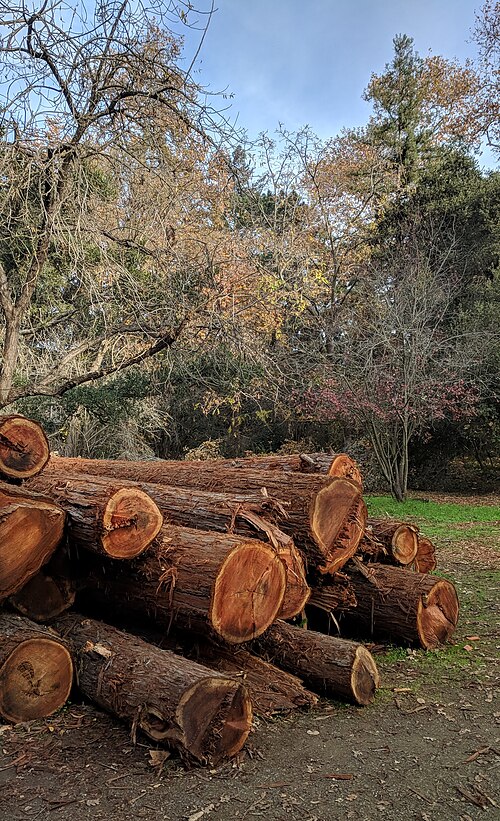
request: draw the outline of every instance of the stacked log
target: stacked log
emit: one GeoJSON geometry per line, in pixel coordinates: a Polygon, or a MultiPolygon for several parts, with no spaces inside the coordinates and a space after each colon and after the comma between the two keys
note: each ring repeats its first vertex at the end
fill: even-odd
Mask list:
{"type": "MultiPolygon", "coordinates": [[[[372,701],[380,681],[376,664],[366,647],[345,635],[401,641],[432,649],[449,640],[458,620],[458,601],[453,584],[428,574],[435,565],[435,546],[409,522],[368,518],[358,468],[346,454],[298,454],[201,462],[93,460],[52,457],[42,472],[31,460],[25,487],[0,486],[0,536],[7,545],[5,572],[0,561],[0,594],[19,612],[41,623],[49,621],[62,637],[59,651],[47,651],[48,659],[60,653],[62,668],[70,650],[78,664],[80,690],[90,699],[148,737],[176,748],[185,759],[214,763],[240,750],[250,730],[252,709],[261,716],[316,704],[318,694],[366,705],[372,701]],[[303,628],[313,613],[321,614],[340,636],[303,628]],[[29,561],[21,557],[26,530],[29,561]],[[65,516],[67,547],[61,545],[65,516]],[[74,600],[84,616],[71,611],[74,600]],[[303,626],[287,624],[293,618],[303,626]]],[[[36,664],[25,655],[13,656],[9,638],[7,656],[0,655],[0,699],[5,682],[7,720],[20,720],[23,676],[32,688],[43,653],[26,644],[36,664]]],[[[29,424],[6,422],[11,451],[21,460],[21,436],[15,441],[13,430],[33,431],[29,424]]],[[[54,660],[45,678],[56,677],[54,660]]],[[[47,629],[25,621],[32,632],[47,629]]]]}
{"type": "Polygon", "coordinates": [[[9,481],[19,481],[31,478],[38,474],[45,466],[49,460],[50,452],[47,437],[39,424],[18,414],[0,416],[0,476],[9,481]]]}

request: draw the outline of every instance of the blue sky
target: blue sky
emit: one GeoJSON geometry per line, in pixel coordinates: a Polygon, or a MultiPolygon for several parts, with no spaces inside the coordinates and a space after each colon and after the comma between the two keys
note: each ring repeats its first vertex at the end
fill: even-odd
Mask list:
{"type": "MultiPolygon", "coordinates": [[[[404,33],[414,38],[416,48],[423,57],[430,52],[463,61],[477,52],[470,35],[482,0],[218,0],[198,61],[196,79],[213,91],[225,90],[233,95],[229,116],[253,138],[261,131],[273,132],[280,121],[291,130],[307,124],[322,138],[334,135],[343,127],[362,125],[369,116],[370,106],[361,99],[372,72],[380,72],[392,56],[392,41],[395,34],[404,33]]],[[[197,41],[196,31],[186,37],[186,56],[191,57],[197,41]]],[[[210,6],[209,0],[198,0],[198,7],[207,10],[210,6]]],[[[485,154],[481,161],[490,164],[490,156],[485,154]]]]}

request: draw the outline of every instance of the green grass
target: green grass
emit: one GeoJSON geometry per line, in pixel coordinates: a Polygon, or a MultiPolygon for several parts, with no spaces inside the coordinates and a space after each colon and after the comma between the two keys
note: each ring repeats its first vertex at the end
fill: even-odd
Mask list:
{"type": "Polygon", "coordinates": [[[500,506],[480,506],[452,503],[441,503],[423,500],[411,499],[401,503],[387,496],[370,496],[366,499],[370,516],[377,517],[384,516],[417,523],[425,534],[432,538],[438,538],[446,540],[460,540],[473,538],[486,539],[495,539],[500,549],[500,506]],[[462,525],[454,528],[453,525],[462,525]]]}

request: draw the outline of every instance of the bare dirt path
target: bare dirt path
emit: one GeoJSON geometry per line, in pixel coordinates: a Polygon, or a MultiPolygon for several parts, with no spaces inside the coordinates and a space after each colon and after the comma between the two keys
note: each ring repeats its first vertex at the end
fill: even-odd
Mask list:
{"type": "Polygon", "coordinates": [[[268,722],[257,722],[248,750],[241,758],[214,771],[202,769],[186,771],[177,758],[166,759],[162,767],[151,767],[148,743],[133,746],[126,731],[93,707],[74,702],[53,719],[25,726],[0,727],[0,818],[15,821],[36,819],[55,821],[127,821],[140,818],[162,821],[225,821],[262,818],[271,821],[326,821],[333,819],[373,819],[438,821],[444,819],[500,818],[500,752],[499,657],[498,548],[486,541],[448,543],[439,553],[441,571],[457,583],[462,609],[455,644],[434,654],[396,649],[377,657],[384,684],[373,706],[359,709],[324,700],[316,710],[268,722]]]}

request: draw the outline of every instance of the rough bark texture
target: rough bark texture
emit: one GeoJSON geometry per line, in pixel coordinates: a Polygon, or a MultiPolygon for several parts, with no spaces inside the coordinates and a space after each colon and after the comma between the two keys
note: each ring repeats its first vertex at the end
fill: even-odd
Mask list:
{"type": "Polygon", "coordinates": [[[313,587],[309,601],[309,604],[330,613],[351,609],[357,606],[357,599],[352,585],[348,577],[343,574],[339,573],[331,577],[326,577],[318,584],[313,587]]]}
{"type": "Polygon", "coordinates": [[[243,458],[209,460],[223,467],[232,467],[242,469],[272,470],[293,472],[325,474],[334,477],[351,479],[361,485],[362,481],[361,473],[357,464],[345,453],[332,454],[322,453],[304,453],[299,454],[251,456],[243,458]]]}
{"type": "Polygon", "coordinates": [[[278,621],[262,637],[252,644],[252,650],[264,655],[269,661],[299,675],[308,685],[322,693],[348,699],[356,704],[365,705],[372,701],[379,683],[379,676],[376,664],[372,656],[362,645],[300,628],[278,621]]]}
{"type": "Polygon", "coordinates": [[[288,504],[287,516],[279,522],[280,528],[293,537],[297,544],[305,553],[310,564],[318,567],[321,572],[335,572],[354,554],[365,528],[366,510],[359,485],[347,479],[332,478],[315,474],[286,473],[282,471],[248,470],[217,467],[217,460],[202,462],[175,462],[159,460],[154,462],[130,462],[115,460],[72,459],[53,457],[51,463],[54,469],[77,470],[94,475],[107,475],[140,481],[235,494],[261,493],[288,504]]]}
{"type": "Polygon", "coordinates": [[[89,698],[130,725],[134,736],[139,727],[150,739],[176,747],[185,755],[198,761],[216,763],[237,753],[242,747],[251,728],[252,712],[249,696],[241,681],[214,672],[196,663],[168,651],[158,649],[136,637],[99,622],[69,614],[57,620],[55,626],[69,641],[78,660],[78,681],[80,689],[89,698]]]}
{"type": "Polygon", "coordinates": [[[42,471],[49,459],[50,453],[48,441],[44,431],[38,423],[19,415],[0,416],[0,475],[9,480],[22,480],[30,478],[42,471]]]}
{"type": "Polygon", "coordinates": [[[4,613],[0,615],[0,716],[9,721],[15,723],[41,718],[48,716],[64,705],[70,693],[73,677],[73,666],[70,654],[62,641],[53,632],[18,615],[4,613]]]}
{"type": "Polygon", "coordinates": [[[61,508],[22,488],[15,488],[9,485],[0,484],[0,601],[21,589],[51,557],[63,538],[65,515],[61,508]]]}
{"type": "Polygon", "coordinates": [[[450,639],[457,625],[459,608],[457,595],[454,586],[446,580],[405,569],[375,564],[364,566],[359,561],[354,568],[349,568],[348,574],[353,586],[358,603],[356,608],[344,615],[342,624],[353,625],[367,635],[377,637],[384,636],[418,645],[426,649],[433,649],[450,639]]]}
{"type": "Polygon", "coordinates": [[[151,620],[168,628],[173,623],[191,626],[197,630],[212,629],[228,642],[236,644],[257,637],[275,620],[282,605],[286,587],[286,574],[284,565],[274,548],[262,542],[225,534],[212,533],[165,524],[159,537],[146,556],[140,558],[131,565],[102,564],[96,561],[84,581],[86,587],[101,592],[114,606],[146,616],[151,620]]]}
{"type": "Polygon", "coordinates": [[[413,563],[413,567],[416,572],[423,573],[429,573],[435,569],[437,565],[436,552],[435,546],[432,541],[419,535],[418,542],[417,552],[413,563]]]}
{"type": "Polygon", "coordinates": [[[386,519],[368,519],[367,524],[367,533],[384,546],[392,563],[405,566],[411,564],[415,558],[417,552],[418,540],[418,528],[407,523],[386,519]]]}
{"type": "Polygon", "coordinates": [[[160,530],[163,519],[162,514],[152,499],[138,487],[124,487],[119,480],[110,479],[105,482],[94,483],[89,479],[60,478],[49,473],[34,478],[29,484],[30,488],[45,494],[58,503],[68,513],[68,535],[74,543],[99,553],[118,559],[130,559],[139,555],[148,547],[160,530]]]}

